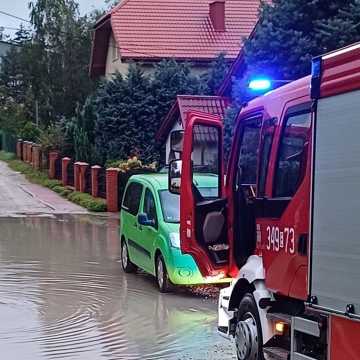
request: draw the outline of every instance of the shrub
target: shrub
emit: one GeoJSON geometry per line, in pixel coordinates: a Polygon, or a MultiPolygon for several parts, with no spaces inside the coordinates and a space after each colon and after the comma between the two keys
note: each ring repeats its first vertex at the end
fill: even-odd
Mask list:
{"type": "Polygon", "coordinates": [[[0,151],[0,160],[4,161],[8,161],[14,159],[15,159],[15,155],[16,154],[3,151],[0,151]]]}
{"type": "Polygon", "coordinates": [[[22,127],[18,133],[18,136],[22,139],[26,141],[37,141],[38,138],[40,134],[40,131],[38,127],[33,123],[29,121],[27,122],[26,122],[23,128],[22,127]]]}
{"type": "Polygon", "coordinates": [[[90,194],[84,193],[74,191],[70,195],[69,193],[68,199],[75,203],[79,204],[79,205],[84,207],[91,211],[96,212],[102,212],[106,211],[106,203],[104,199],[97,198],[93,198],[90,194]]]}
{"type": "Polygon", "coordinates": [[[60,125],[58,124],[52,124],[45,130],[40,131],[39,140],[43,150],[47,153],[52,150],[62,150],[65,146],[65,140],[64,131],[60,125]]]}

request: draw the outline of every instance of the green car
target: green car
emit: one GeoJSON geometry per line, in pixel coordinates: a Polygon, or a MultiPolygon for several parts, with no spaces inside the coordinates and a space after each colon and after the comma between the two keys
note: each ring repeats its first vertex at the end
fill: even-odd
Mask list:
{"type": "MultiPolygon", "coordinates": [[[[192,256],[181,252],[179,235],[180,207],[180,195],[169,193],[168,188],[168,176],[164,173],[155,174],[133,175],[128,181],[123,199],[120,215],[121,259],[122,267],[125,272],[135,272],[138,267],[155,276],[160,292],[166,292],[172,289],[172,285],[188,285],[203,284],[211,282],[224,282],[220,280],[204,280],[192,256]]],[[[200,186],[200,191],[204,196],[209,197],[213,194],[217,194],[218,177],[210,175],[200,175],[196,180],[200,186]]]]}

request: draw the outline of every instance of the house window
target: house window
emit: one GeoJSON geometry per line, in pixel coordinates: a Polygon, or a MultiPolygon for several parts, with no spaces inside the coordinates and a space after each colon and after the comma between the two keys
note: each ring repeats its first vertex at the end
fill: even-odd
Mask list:
{"type": "Polygon", "coordinates": [[[113,37],[112,36],[110,44],[111,48],[112,60],[113,62],[118,60],[119,58],[119,49],[113,37]]]}

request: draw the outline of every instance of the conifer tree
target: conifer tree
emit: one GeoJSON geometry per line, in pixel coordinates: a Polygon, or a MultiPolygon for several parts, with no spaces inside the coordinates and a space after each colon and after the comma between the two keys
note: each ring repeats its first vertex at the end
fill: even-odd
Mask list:
{"type": "Polygon", "coordinates": [[[263,2],[260,11],[260,20],[253,37],[245,42],[245,54],[249,72],[258,75],[268,75],[275,79],[293,80],[310,73],[312,57],[359,40],[360,38],[359,19],[356,15],[359,11],[359,0],[314,0],[310,1],[298,0],[274,0],[270,2],[263,2]]]}

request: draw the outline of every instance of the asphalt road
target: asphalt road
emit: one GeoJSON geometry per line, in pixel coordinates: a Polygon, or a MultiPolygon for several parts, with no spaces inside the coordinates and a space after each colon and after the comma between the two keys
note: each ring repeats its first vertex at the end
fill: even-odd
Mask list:
{"type": "Polygon", "coordinates": [[[82,359],[86,360],[111,359],[227,360],[234,359],[232,346],[216,333],[217,300],[194,295],[186,287],[170,294],[160,294],[152,277],[144,273],[126,274],[122,271],[119,259],[120,252],[118,228],[119,224],[117,218],[84,214],[75,214],[79,209],[61,198],[53,202],[53,193],[41,188],[34,189],[22,176],[11,171],[0,162],[0,336],[1,359],[24,359],[28,360],[47,359],[82,359]],[[60,216],[61,211],[69,213],[60,216]]]}

